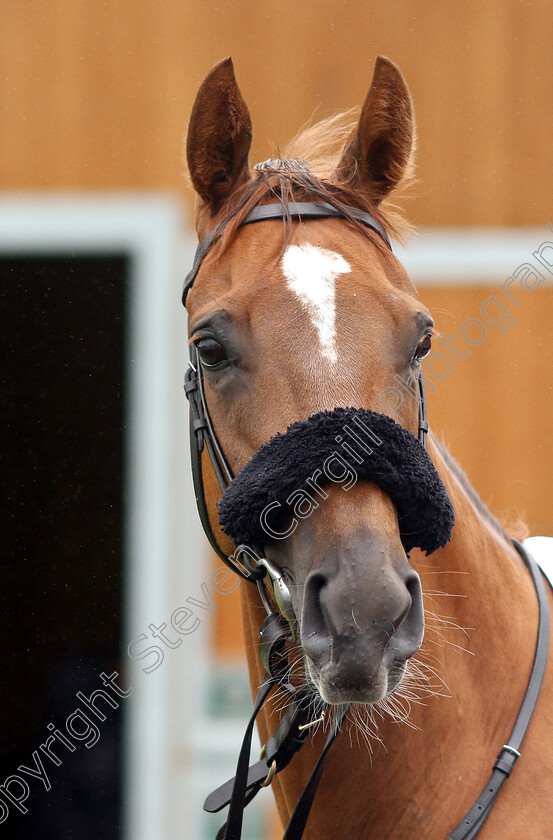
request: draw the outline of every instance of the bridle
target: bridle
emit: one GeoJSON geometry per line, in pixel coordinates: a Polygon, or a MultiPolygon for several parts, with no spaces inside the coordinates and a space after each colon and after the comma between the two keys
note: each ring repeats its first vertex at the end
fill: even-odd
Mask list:
{"type": "MultiPolygon", "coordinates": [[[[259,652],[265,671],[265,676],[256,696],[241,748],[235,776],[208,796],[204,805],[205,811],[216,812],[229,805],[227,821],[218,832],[216,840],[240,840],[244,809],[263,786],[268,786],[302,746],[314,726],[323,720],[327,705],[321,698],[314,699],[310,691],[292,686],[286,643],[295,637],[295,617],[289,589],[278,568],[263,555],[262,546],[239,545],[230,558],[221,548],[210,524],[203,484],[202,455],[205,448],[223,493],[234,477],[214,430],[206,401],[201,363],[196,345],[191,344],[189,365],[184,385],[190,408],[191,464],[196,501],[203,529],[213,549],[225,564],[241,578],[256,585],[267,615],[260,630],[259,652]],[[275,732],[265,745],[259,761],[249,766],[251,743],[256,717],[274,686],[289,696],[289,705],[275,732]],[[265,585],[269,581],[275,611],[265,585]]],[[[531,556],[517,541],[512,541],[531,574],[539,602],[539,626],[534,662],[526,693],[511,735],[499,753],[489,780],[475,804],[446,840],[474,840],[489,813],[503,784],[520,756],[520,747],[538,699],[547,661],[549,634],[549,609],[541,572],[531,556]]],[[[272,219],[317,219],[333,217],[356,221],[378,234],[391,250],[391,245],[384,227],[370,214],[348,205],[342,209],[323,202],[294,202],[261,205],[254,208],[241,224],[246,225],[272,219]]],[[[286,829],[283,840],[301,840],[323,770],[326,756],[347,715],[346,708],[331,727],[323,749],[286,829]]],[[[210,232],[197,249],[192,268],[186,278],[182,298],[184,304],[208,251],[221,234],[226,220],[210,232]]],[[[419,406],[418,440],[425,449],[428,429],[423,378],[418,374],[419,406]]]]}

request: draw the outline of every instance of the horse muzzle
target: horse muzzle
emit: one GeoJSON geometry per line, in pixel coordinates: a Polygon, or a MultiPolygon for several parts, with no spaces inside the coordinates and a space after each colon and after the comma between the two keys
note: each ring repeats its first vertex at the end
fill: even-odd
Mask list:
{"type": "Polygon", "coordinates": [[[327,703],[376,703],[395,689],[401,680],[407,662],[421,646],[424,632],[424,617],[420,579],[407,562],[405,555],[389,548],[377,535],[359,534],[338,557],[335,552],[306,577],[301,610],[300,639],[305,658],[306,670],[312,685],[327,703]]]}

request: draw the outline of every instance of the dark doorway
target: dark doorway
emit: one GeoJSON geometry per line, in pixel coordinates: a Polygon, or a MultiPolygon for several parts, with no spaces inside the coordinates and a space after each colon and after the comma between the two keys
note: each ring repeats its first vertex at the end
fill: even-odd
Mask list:
{"type": "Polygon", "coordinates": [[[26,774],[30,794],[23,804],[25,815],[0,792],[10,812],[0,828],[3,837],[51,840],[115,840],[120,837],[121,711],[102,706],[106,721],[95,720],[101,737],[95,743],[70,739],[65,723],[78,706],[77,691],[87,696],[102,686],[99,674],[120,671],[122,583],[122,521],[126,315],[130,260],[124,255],[110,256],[1,257],[0,259],[1,430],[0,472],[2,527],[2,565],[1,602],[2,674],[0,682],[0,785],[22,765],[35,769],[34,751],[41,759],[51,788],[38,778],[26,774]],[[38,749],[52,731],[52,723],[75,744],[73,752],[57,742],[58,766],[38,749]]]}

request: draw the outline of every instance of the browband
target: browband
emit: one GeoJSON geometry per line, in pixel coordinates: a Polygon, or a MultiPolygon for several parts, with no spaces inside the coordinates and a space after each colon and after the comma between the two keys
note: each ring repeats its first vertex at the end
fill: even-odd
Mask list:
{"type": "MultiPolygon", "coordinates": [[[[312,219],[330,217],[347,219],[343,212],[328,203],[300,202],[287,203],[283,208],[282,202],[272,204],[260,205],[252,210],[241,224],[245,225],[272,219],[281,219],[289,217],[299,219],[305,218],[312,219]]],[[[198,246],[194,257],[193,266],[185,279],[182,297],[182,301],[185,306],[187,296],[195,280],[202,262],[210,247],[226,223],[226,219],[214,228],[210,232],[198,246]]],[[[377,233],[391,250],[391,244],[387,233],[382,224],[369,213],[351,206],[343,205],[344,210],[352,217],[377,233]]]]}

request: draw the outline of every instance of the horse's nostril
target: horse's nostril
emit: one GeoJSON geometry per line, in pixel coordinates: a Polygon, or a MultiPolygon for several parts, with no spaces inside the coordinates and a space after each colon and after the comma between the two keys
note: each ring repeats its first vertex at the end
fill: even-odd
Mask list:
{"type": "Polygon", "coordinates": [[[421,645],[424,632],[424,614],[422,604],[422,596],[420,580],[416,572],[412,572],[405,582],[408,595],[408,604],[394,624],[394,634],[388,646],[389,649],[394,650],[401,659],[406,659],[411,657],[421,645]]]}
{"type": "Polygon", "coordinates": [[[406,602],[404,607],[396,618],[392,620],[393,632],[397,631],[410,611],[412,604],[412,598],[408,592],[406,602]]]}
{"type": "Polygon", "coordinates": [[[416,606],[419,590],[420,592],[420,584],[418,576],[415,572],[411,572],[405,581],[405,605],[399,614],[392,622],[395,633],[407,617],[408,617],[412,610],[414,601],[416,606]]]}
{"type": "Polygon", "coordinates": [[[327,578],[319,572],[314,572],[307,577],[305,585],[301,627],[301,638],[303,650],[319,669],[330,661],[332,650],[332,641],[330,631],[323,610],[321,602],[321,593],[327,582],[327,578]]]}

